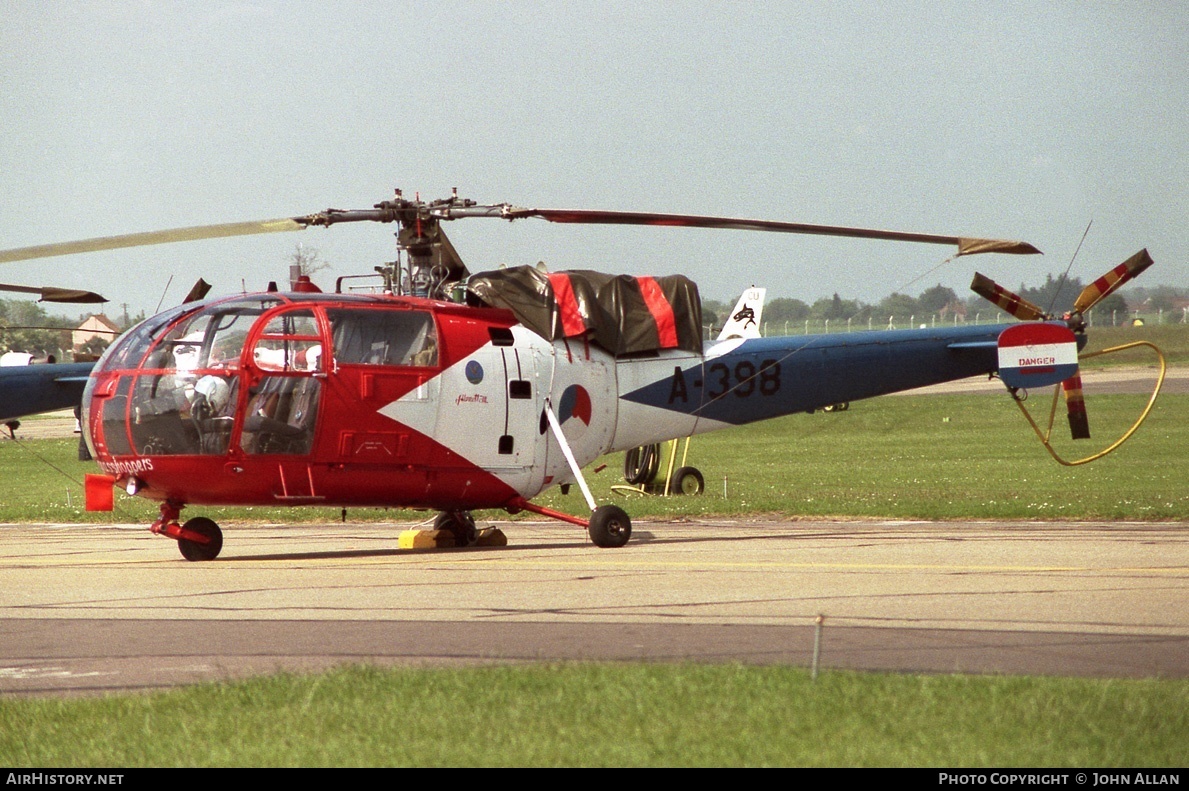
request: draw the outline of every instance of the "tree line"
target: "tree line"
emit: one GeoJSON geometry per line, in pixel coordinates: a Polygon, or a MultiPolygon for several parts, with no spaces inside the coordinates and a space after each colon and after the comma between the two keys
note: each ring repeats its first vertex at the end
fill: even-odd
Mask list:
{"type": "MultiPolygon", "coordinates": [[[[42,305],[35,301],[18,299],[0,299],[0,353],[14,351],[32,354],[37,362],[52,359],[58,362],[69,362],[72,358],[72,331],[93,314],[85,313],[74,319],[49,314],[42,305]]],[[[81,351],[89,356],[96,356],[102,353],[114,338],[93,338],[81,351]]],[[[128,321],[127,327],[144,318],[143,314],[128,321]]],[[[113,319],[117,324],[121,323],[119,319],[113,319]]]]}
{"type": "MultiPolygon", "coordinates": [[[[854,299],[844,299],[838,294],[809,303],[798,298],[780,297],[766,299],[761,320],[771,325],[811,323],[820,325],[826,322],[884,326],[890,322],[925,321],[932,318],[942,321],[986,319],[1002,311],[976,294],[961,297],[949,288],[938,284],[923,291],[916,297],[901,293],[893,293],[873,304],[854,299]]],[[[1180,311],[1177,305],[1189,297],[1189,290],[1166,286],[1144,288],[1129,285],[1098,303],[1092,312],[1098,316],[1125,315],[1138,310],[1147,313],[1180,311]]],[[[1087,284],[1077,277],[1055,277],[1050,273],[1042,285],[1031,287],[1021,284],[1014,292],[1052,314],[1059,315],[1072,309],[1075,300],[1087,284]]],[[[703,324],[714,327],[721,327],[735,303],[703,299],[703,324]]]]}

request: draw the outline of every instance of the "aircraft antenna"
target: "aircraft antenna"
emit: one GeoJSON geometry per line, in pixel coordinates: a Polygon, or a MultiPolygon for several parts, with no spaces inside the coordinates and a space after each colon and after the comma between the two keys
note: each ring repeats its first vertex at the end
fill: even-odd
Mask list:
{"type": "Polygon", "coordinates": [[[1051,313],[1062,288],[1081,248],[1087,236],[1093,221],[1091,218],[1077,246],[1065,271],[1061,276],[1059,280],[1058,285],[1053,295],[1052,300],[1046,312],[1051,313]]]}
{"type": "Polygon", "coordinates": [[[161,306],[163,303],[169,287],[173,279],[173,275],[171,274],[164,289],[161,297],[155,311],[154,310],[154,315],[161,312],[161,306]]]}

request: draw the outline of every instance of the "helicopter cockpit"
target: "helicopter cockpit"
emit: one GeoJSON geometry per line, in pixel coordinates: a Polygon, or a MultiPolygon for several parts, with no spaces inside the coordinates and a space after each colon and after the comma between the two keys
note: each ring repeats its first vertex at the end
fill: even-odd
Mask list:
{"type": "Polygon", "coordinates": [[[399,309],[364,298],[320,306],[314,299],[272,294],[231,298],[177,308],[143,323],[114,344],[97,366],[91,388],[96,400],[83,399],[93,409],[101,409],[100,424],[92,441],[110,456],[222,455],[227,453],[300,455],[311,453],[333,343],[333,366],[434,367],[438,362],[436,326],[431,312],[399,309]]]}
{"type": "MultiPolygon", "coordinates": [[[[199,306],[183,306],[143,323],[114,345],[95,370],[101,378],[94,394],[102,399],[102,440],[111,455],[223,454],[228,450],[241,380],[240,371],[249,334],[258,317],[284,303],[278,298],[242,298],[199,306]]],[[[275,338],[266,332],[256,344],[266,354],[277,344],[275,338]]]]}

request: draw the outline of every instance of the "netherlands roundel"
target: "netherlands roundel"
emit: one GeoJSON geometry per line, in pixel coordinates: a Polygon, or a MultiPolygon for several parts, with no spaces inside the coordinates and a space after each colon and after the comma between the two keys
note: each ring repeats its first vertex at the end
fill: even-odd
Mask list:
{"type": "Polygon", "coordinates": [[[1065,325],[1040,323],[1026,323],[1012,326],[1001,333],[998,339],[999,373],[1004,383],[1011,387],[1038,387],[1056,384],[1070,378],[1078,372],[1077,342],[1074,333],[1065,325]]]}
{"type": "Polygon", "coordinates": [[[588,391],[580,385],[572,384],[564,390],[559,403],[558,414],[558,420],[564,428],[569,420],[576,419],[586,426],[590,425],[592,418],[592,403],[588,391]]]}

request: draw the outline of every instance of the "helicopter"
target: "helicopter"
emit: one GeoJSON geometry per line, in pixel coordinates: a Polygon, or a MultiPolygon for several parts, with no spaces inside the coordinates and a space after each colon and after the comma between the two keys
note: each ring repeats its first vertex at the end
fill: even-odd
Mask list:
{"type": "Polygon", "coordinates": [[[622,507],[595,502],[581,469],[603,455],[771,418],[978,375],[1002,376],[1010,392],[1076,380],[1078,353],[1086,341],[1083,313],[1152,263],[1144,250],[1085,289],[1071,315],[1052,317],[979,275],[975,287],[1024,323],[780,337],[731,337],[704,345],[697,285],[685,275],[638,277],[583,271],[547,272],[531,265],[470,273],[442,227],[464,218],[725,229],[862,238],[956,246],[958,254],[1039,254],[1025,242],[699,215],[522,207],[450,197],[428,203],[396,191],[395,197],[363,210],[334,210],[281,219],[175,229],[0,251],[1,262],[124,247],[284,231],[362,221],[396,224],[398,259],[376,269],[379,292],[323,291],[304,275],[281,289],[187,302],[147,319],[113,342],[92,372],[83,397],[83,433],[103,474],[87,476],[88,508],[111,508],[113,486],[159,502],[159,516],[149,530],[175,539],[187,560],[213,560],[224,545],[221,527],[202,515],[181,522],[182,508],[206,505],[303,505],[404,507],[438,511],[434,526],[464,546],[475,542],[474,510],[525,511],[580,526],[598,548],[622,547],[631,539],[631,519],[622,507]],[[581,490],[589,513],[575,516],[532,501],[552,486],[581,490]]]}
{"type": "MultiPolygon", "coordinates": [[[[92,367],[92,362],[57,363],[53,361],[31,365],[27,359],[20,364],[7,364],[0,360],[0,423],[6,424],[12,432],[19,424],[18,418],[40,413],[65,409],[78,406],[92,367]]],[[[38,295],[38,301],[69,304],[90,304],[107,302],[106,298],[94,292],[50,286],[34,287],[0,283],[0,291],[38,295]]],[[[10,329],[62,329],[46,327],[11,327],[10,329]]]]}

